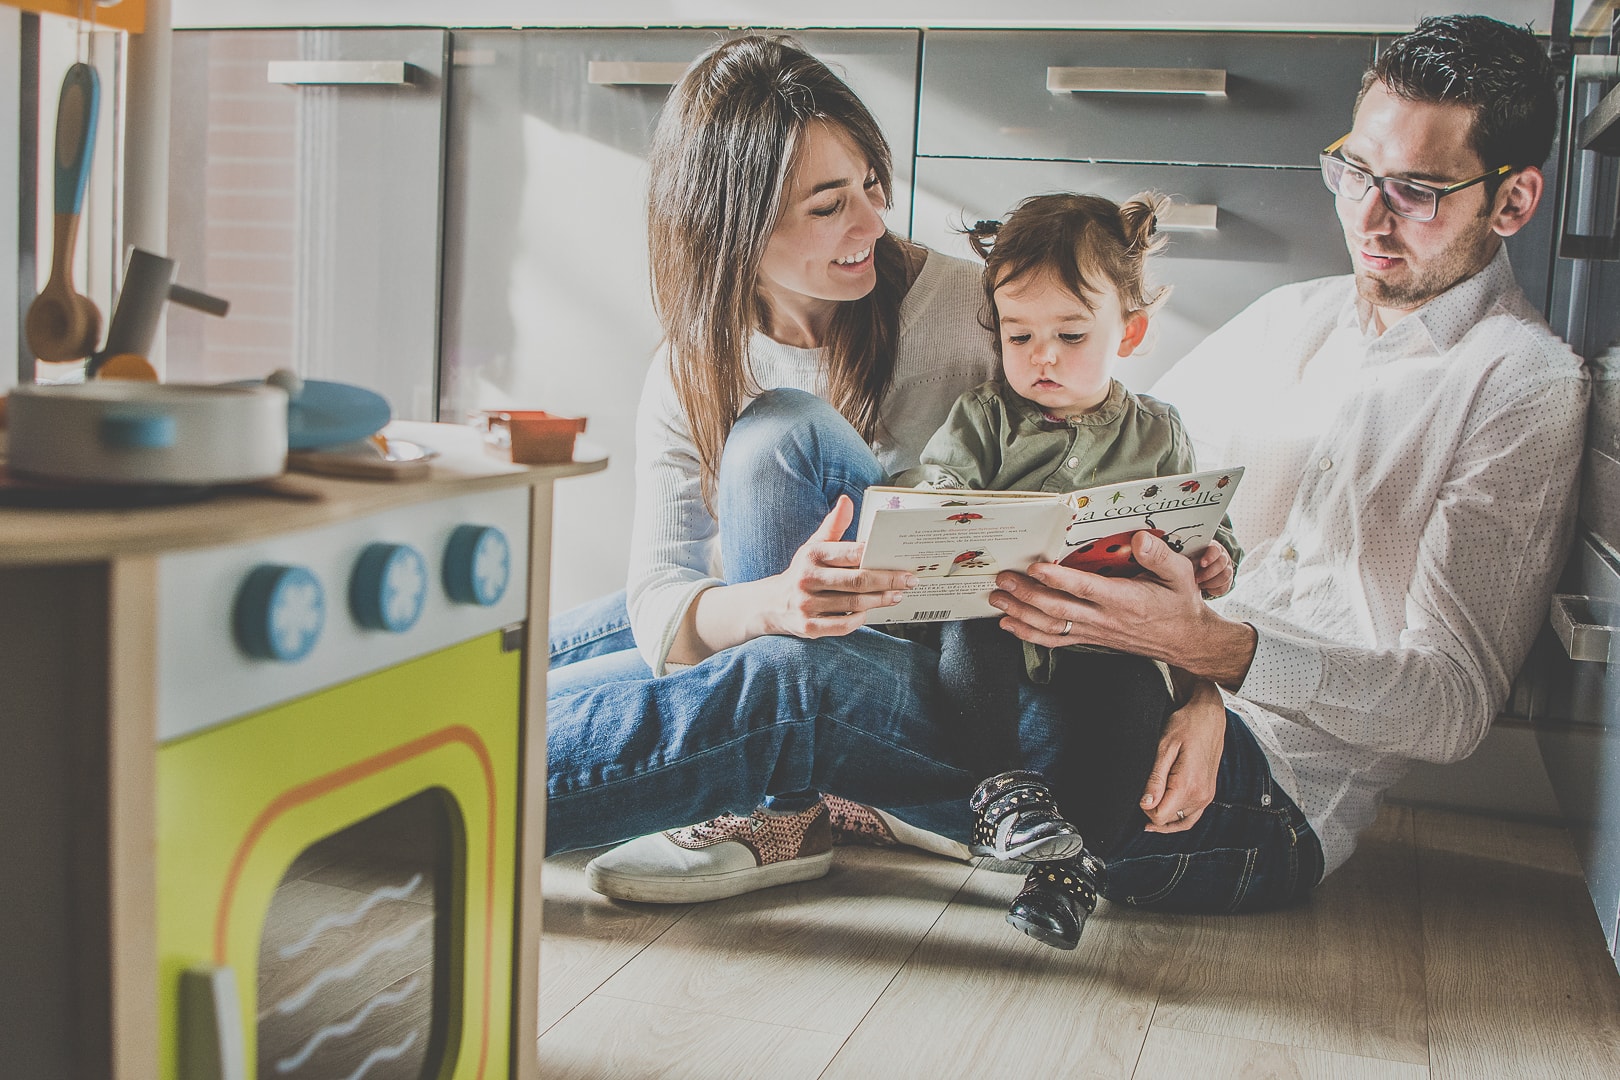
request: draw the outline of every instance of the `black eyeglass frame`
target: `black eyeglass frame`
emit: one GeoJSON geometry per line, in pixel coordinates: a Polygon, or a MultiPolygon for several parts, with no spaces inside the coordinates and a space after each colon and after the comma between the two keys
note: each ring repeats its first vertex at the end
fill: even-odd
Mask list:
{"type": "Polygon", "coordinates": [[[1443,186],[1437,186],[1419,181],[1398,177],[1378,176],[1350,162],[1337,153],[1350,136],[1348,132],[1319,153],[1319,167],[1324,184],[1336,197],[1342,194],[1329,179],[1328,171],[1331,161],[1369,177],[1368,189],[1359,197],[1364,198],[1367,192],[1376,188],[1383,203],[1390,212],[1405,219],[1422,222],[1431,221],[1438,214],[1439,199],[1461,190],[1505,175],[1513,170],[1513,165],[1503,165],[1472,178],[1443,186]],[[1421,217],[1403,211],[1391,203],[1385,184],[1390,181],[1431,194],[1433,199],[1428,216],[1421,217]]]}

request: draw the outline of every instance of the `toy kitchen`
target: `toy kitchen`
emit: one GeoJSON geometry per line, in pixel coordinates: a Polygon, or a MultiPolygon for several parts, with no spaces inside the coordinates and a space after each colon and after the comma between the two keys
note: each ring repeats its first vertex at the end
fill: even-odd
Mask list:
{"type": "MultiPolygon", "coordinates": [[[[603,467],[600,460],[526,466],[492,458],[475,428],[398,422],[386,430],[436,450],[427,475],[409,483],[288,474],[257,486],[218,486],[171,505],[5,507],[0,540],[5,750],[0,756],[8,869],[7,921],[30,935],[6,942],[8,991],[29,971],[29,997],[8,1002],[7,1055],[29,1075],[154,1075],[183,1077],[518,1076],[525,1017],[532,1048],[544,799],[544,658],[530,647],[531,626],[545,626],[552,482],[603,467]]],[[[12,437],[26,433],[13,395],[12,437]]]]}

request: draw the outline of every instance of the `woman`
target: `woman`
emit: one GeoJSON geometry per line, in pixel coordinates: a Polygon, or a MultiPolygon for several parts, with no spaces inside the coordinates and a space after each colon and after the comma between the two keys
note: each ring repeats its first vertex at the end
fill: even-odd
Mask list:
{"type": "MultiPolygon", "coordinates": [[[[649,226],[654,295],[667,338],[650,371],[638,419],[637,510],[627,597],[554,620],[548,713],[548,849],[557,851],[641,837],[592,861],[588,877],[597,890],[630,899],[685,903],[821,875],[831,862],[826,790],[881,809],[849,823],[950,852],[968,832],[967,796],[977,779],[972,763],[961,763],[942,724],[936,649],[861,626],[865,611],[897,602],[911,575],[858,569],[858,548],[846,539],[863,489],[912,464],[958,394],[992,376],[997,360],[980,320],[982,268],[909,244],[885,230],[890,151],[867,109],[825,66],[783,39],[748,36],[720,44],[689,69],[662,116],[650,162],[649,226]]],[[[1020,688],[1021,735],[1034,767],[1063,774],[1057,709],[1033,686],[1020,688]]],[[[1220,739],[1199,771],[1212,793],[1220,739]]],[[[1163,814],[1179,809],[1160,787],[1163,814]]]]}

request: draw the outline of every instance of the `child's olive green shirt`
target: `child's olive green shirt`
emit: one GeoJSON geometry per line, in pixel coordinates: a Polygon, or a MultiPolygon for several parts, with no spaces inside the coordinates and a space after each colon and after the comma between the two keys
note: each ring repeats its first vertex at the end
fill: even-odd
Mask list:
{"type": "MultiPolygon", "coordinates": [[[[1071,418],[1054,418],[996,378],[962,394],[922,452],[919,465],[894,477],[894,485],[985,490],[1020,490],[1059,493],[1113,483],[1192,472],[1198,464],[1176,408],[1151,397],[1130,392],[1117,380],[1112,380],[1106,400],[1094,410],[1071,418]]],[[[1025,643],[1026,667],[1032,679],[1043,683],[1050,679],[1050,650],[1025,643]]],[[[1230,553],[1235,567],[1243,554],[1227,520],[1223,520],[1214,539],[1230,553]]]]}

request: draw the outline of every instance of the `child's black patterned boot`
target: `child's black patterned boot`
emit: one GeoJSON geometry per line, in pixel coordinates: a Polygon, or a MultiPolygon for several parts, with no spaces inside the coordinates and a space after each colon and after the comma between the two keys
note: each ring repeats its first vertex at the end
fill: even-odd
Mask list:
{"type": "Polygon", "coordinates": [[[1012,901],[1006,917],[1007,922],[1029,936],[1058,949],[1073,950],[1077,945],[1088,916],[1096,909],[1099,887],[1098,876],[1102,869],[1100,862],[1087,851],[1077,858],[1041,863],[1033,867],[1027,875],[1024,888],[1012,901]]]}
{"type": "Polygon", "coordinates": [[[1061,815],[1051,791],[1041,774],[1031,771],[1019,770],[1001,773],[982,782],[969,799],[974,819],[970,848],[971,854],[1018,862],[1038,862],[1073,857],[1084,849],[1080,832],[1061,815]]]}

